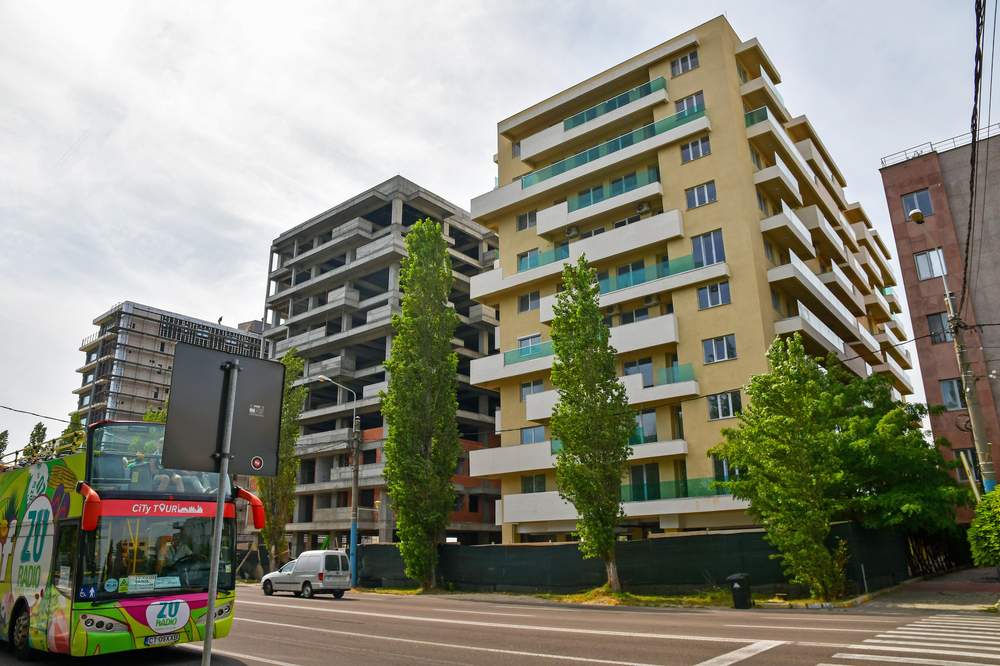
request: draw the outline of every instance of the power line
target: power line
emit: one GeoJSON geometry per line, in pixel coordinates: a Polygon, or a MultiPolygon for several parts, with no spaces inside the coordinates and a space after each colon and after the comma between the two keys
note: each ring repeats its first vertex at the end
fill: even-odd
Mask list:
{"type": "Polygon", "coordinates": [[[65,423],[70,423],[69,420],[53,417],[47,416],[24,410],[21,410],[2,405],[0,405],[0,408],[15,412],[32,415],[43,419],[57,421],[65,423]]]}
{"type": "MultiPolygon", "coordinates": [[[[988,186],[989,172],[989,162],[990,144],[987,131],[985,168],[981,222],[978,226],[978,236],[975,240],[976,249],[975,270],[971,289],[976,289],[978,285],[978,277],[981,266],[982,238],[984,225],[986,217],[986,203],[990,191],[988,186]]],[[[990,63],[990,78],[988,102],[988,117],[987,128],[991,123],[993,75],[995,60],[997,10],[1000,3],[995,1],[993,23],[990,63]]],[[[973,243],[973,237],[966,240],[969,244],[973,243]]]]}
{"type": "Polygon", "coordinates": [[[979,104],[981,96],[981,86],[983,51],[983,46],[985,35],[985,20],[986,0],[976,0],[976,47],[974,63],[974,92],[971,125],[970,174],[969,188],[970,194],[969,215],[967,227],[966,244],[963,260],[963,276],[960,294],[959,306],[956,312],[956,316],[960,317],[964,307],[968,283],[971,248],[973,241],[977,191],[978,148],[979,104]]]}

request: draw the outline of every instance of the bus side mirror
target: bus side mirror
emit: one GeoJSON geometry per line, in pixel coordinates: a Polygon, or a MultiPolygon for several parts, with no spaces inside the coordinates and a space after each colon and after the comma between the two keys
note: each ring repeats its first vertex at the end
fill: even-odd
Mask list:
{"type": "Polygon", "coordinates": [[[98,493],[83,481],[78,481],[75,490],[84,497],[84,502],[83,513],[81,523],[81,529],[85,531],[94,531],[97,527],[101,513],[101,501],[98,493]]]}
{"type": "Polygon", "coordinates": [[[265,520],[263,503],[257,496],[242,488],[237,488],[237,496],[248,501],[252,513],[254,528],[258,530],[262,529],[265,525],[265,520]]]}

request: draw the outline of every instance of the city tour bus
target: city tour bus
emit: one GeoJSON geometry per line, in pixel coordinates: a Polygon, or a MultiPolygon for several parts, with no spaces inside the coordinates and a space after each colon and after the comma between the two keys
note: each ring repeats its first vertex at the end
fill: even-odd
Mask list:
{"type": "MultiPolygon", "coordinates": [[[[104,421],[88,427],[85,433],[69,435],[0,459],[0,635],[20,660],[30,660],[34,650],[84,656],[204,640],[218,475],[161,467],[164,424],[104,421]]],[[[263,527],[263,506],[257,497],[225,480],[226,497],[213,638],[227,637],[231,626],[235,593],[235,497],[249,500],[256,528],[263,527]]]]}

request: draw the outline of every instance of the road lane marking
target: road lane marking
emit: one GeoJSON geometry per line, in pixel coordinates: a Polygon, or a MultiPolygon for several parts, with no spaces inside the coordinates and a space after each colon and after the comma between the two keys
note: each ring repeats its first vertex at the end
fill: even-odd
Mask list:
{"type": "Polygon", "coordinates": [[[979,664],[975,662],[971,662],[948,660],[926,659],[911,657],[896,657],[877,655],[860,655],[839,653],[832,656],[836,659],[846,659],[872,661],[880,661],[894,663],[915,664],[929,666],[991,666],[986,664],[979,664]]]}
{"type": "Polygon", "coordinates": [[[845,632],[856,632],[877,634],[880,630],[847,629],[833,628],[807,627],[775,626],[759,625],[727,624],[726,627],[748,628],[767,629],[793,630],[806,631],[822,631],[845,632]]]}
{"type": "Polygon", "coordinates": [[[239,606],[261,606],[287,609],[308,610],[349,615],[434,623],[453,624],[486,628],[510,629],[564,633],[611,636],[633,638],[644,638],[749,644],[759,642],[753,639],[725,637],[678,635],[665,634],[610,631],[602,630],[539,626],[442,618],[423,617],[319,607],[288,604],[242,601],[239,606]]]}
{"type": "Polygon", "coordinates": [[[761,618],[791,620],[818,621],[860,622],[873,623],[885,623],[898,624],[898,620],[881,620],[862,618],[844,618],[828,617],[821,615],[761,615],[754,614],[754,618],[761,618]]]}
{"type": "MultiPolygon", "coordinates": [[[[545,658],[566,661],[605,664],[616,666],[656,666],[652,664],[640,662],[619,661],[522,651],[435,642],[384,636],[312,627],[266,621],[252,620],[245,618],[233,618],[237,621],[254,623],[284,628],[301,629],[337,635],[435,647],[525,657],[545,658]]],[[[722,662],[717,666],[725,666],[735,662],[722,662]]],[[[762,641],[758,643],[768,643],[781,644],[780,642],[762,641]]],[[[775,645],[769,645],[756,652],[760,652],[775,645]]],[[[756,644],[747,647],[752,649],[756,644]]],[[[281,666],[296,666],[289,664],[281,666]]],[[[751,656],[747,654],[744,658],[751,656]]]]}
{"type": "Polygon", "coordinates": [[[915,624],[904,627],[898,629],[929,631],[946,632],[996,636],[1000,634],[1000,629],[987,628],[983,627],[970,627],[963,625],[936,625],[915,624]]]}
{"type": "Polygon", "coordinates": [[[998,635],[968,633],[968,632],[921,631],[915,630],[899,629],[895,630],[885,631],[884,633],[902,636],[925,637],[939,637],[975,639],[979,639],[983,641],[997,641],[998,635]]]}
{"type": "Polygon", "coordinates": [[[763,652],[779,645],[784,644],[784,641],[760,641],[697,664],[697,666],[728,666],[763,652]]]}
{"type": "MultiPolygon", "coordinates": [[[[798,646],[836,648],[859,650],[867,650],[883,652],[893,652],[927,654],[936,654],[948,656],[966,656],[1000,660],[1000,655],[995,655],[953,650],[943,650],[909,647],[896,647],[885,645],[851,644],[834,644],[815,642],[796,642],[788,644],[798,646]]],[[[993,663],[987,666],[995,666],[993,663]]]]}
{"type": "MultiPolygon", "coordinates": [[[[908,640],[893,640],[865,639],[866,643],[892,644],[918,646],[950,648],[965,648],[991,651],[996,652],[1000,652],[1000,647],[995,647],[980,645],[969,646],[967,645],[956,645],[949,643],[928,642],[908,640]]],[[[932,641],[940,639],[928,639],[932,641]]]]}
{"type": "MultiPolygon", "coordinates": [[[[274,666],[298,666],[300,665],[255,656],[226,651],[218,650],[213,647],[211,651],[212,655],[218,655],[260,662],[274,666]]],[[[180,647],[201,652],[203,652],[203,646],[195,644],[180,644],[174,647],[180,647]]]]}
{"type": "Polygon", "coordinates": [[[499,616],[522,617],[535,617],[534,615],[526,614],[479,611],[454,609],[436,608],[432,608],[431,610],[436,611],[458,613],[489,615],[499,616]]]}
{"type": "Polygon", "coordinates": [[[927,623],[954,624],[955,625],[977,625],[993,627],[1000,627],[1000,622],[989,620],[984,620],[976,617],[962,618],[954,618],[935,616],[922,618],[916,622],[927,623]]]}

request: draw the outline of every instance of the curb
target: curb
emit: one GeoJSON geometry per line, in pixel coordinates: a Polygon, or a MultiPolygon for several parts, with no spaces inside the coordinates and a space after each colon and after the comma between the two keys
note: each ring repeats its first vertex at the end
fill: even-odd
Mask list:
{"type": "Polygon", "coordinates": [[[811,603],[799,602],[756,602],[755,606],[759,608],[778,609],[776,608],[791,609],[821,609],[844,608],[859,606],[863,603],[871,600],[871,595],[862,595],[852,599],[842,602],[815,602],[811,603]]]}

